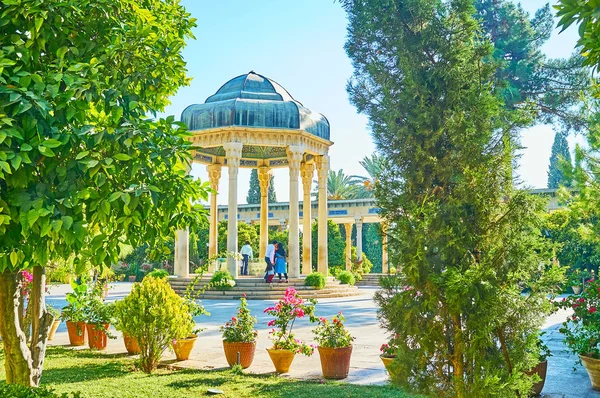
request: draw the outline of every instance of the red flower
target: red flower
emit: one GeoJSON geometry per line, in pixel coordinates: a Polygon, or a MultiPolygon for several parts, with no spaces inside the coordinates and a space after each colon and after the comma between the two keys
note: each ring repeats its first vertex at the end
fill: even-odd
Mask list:
{"type": "Polygon", "coordinates": [[[597,311],[596,307],[590,307],[588,310],[589,313],[595,313],[597,311]]]}
{"type": "Polygon", "coordinates": [[[579,297],[578,302],[583,303],[585,301],[584,298],[580,298],[579,297]]]}
{"type": "Polygon", "coordinates": [[[270,327],[274,326],[276,321],[274,320],[272,320],[268,322],[268,326],[270,327]]]}

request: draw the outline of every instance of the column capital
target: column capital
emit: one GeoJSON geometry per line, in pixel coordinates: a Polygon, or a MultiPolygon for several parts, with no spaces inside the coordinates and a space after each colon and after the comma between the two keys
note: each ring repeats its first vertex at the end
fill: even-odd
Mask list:
{"type": "Polygon", "coordinates": [[[242,155],[243,144],[239,142],[229,142],[222,145],[226,153],[227,164],[228,168],[239,168],[242,155]]]}
{"type": "Polygon", "coordinates": [[[363,218],[361,217],[356,217],[355,220],[355,224],[356,224],[358,228],[359,226],[362,227],[363,223],[363,218]]]}
{"type": "Polygon", "coordinates": [[[327,178],[329,170],[330,162],[329,156],[326,154],[323,155],[315,157],[316,164],[316,168],[318,173],[319,179],[327,178]]]}
{"type": "Polygon", "coordinates": [[[286,149],[289,167],[291,171],[299,171],[301,163],[303,159],[304,153],[304,147],[297,145],[289,145],[286,149]]]}
{"type": "Polygon", "coordinates": [[[260,166],[258,169],[258,177],[261,194],[261,196],[267,196],[271,178],[270,169],[268,166],[260,166]]]}
{"type": "Polygon", "coordinates": [[[220,164],[211,164],[207,166],[207,168],[208,174],[211,187],[214,191],[218,191],[218,186],[221,175],[221,171],[222,167],[220,164]]]}
{"type": "Polygon", "coordinates": [[[310,189],[312,184],[314,173],[315,167],[314,163],[310,163],[302,162],[300,168],[301,175],[303,186],[305,192],[310,192],[310,189]]]}

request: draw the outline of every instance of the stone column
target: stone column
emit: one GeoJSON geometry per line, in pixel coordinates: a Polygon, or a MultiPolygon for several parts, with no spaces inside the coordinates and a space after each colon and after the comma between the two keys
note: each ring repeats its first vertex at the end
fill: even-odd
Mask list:
{"type": "Polygon", "coordinates": [[[227,246],[228,257],[227,258],[227,269],[236,279],[238,275],[238,260],[231,255],[237,255],[238,251],[238,238],[237,201],[238,173],[241,159],[243,144],[238,142],[230,142],[223,145],[226,155],[229,179],[228,206],[228,223],[227,246]]]}
{"type": "Polygon", "coordinates": [[[317,270],[327,277],[328,267],[328,239],[327,235],[328,231],[327,225],[328,221],[327,192],[327,182],[329,170],[329,155],[324,155],[316,157],[316,165],[318,176],[318,260],[317,270]]]}
{"type": "Polygon", "coordinates": [[[300,146],[288,146],[287,153],[289,168],[290,179],[289,216],[289,232],[288,265],[288,275],[292,278],[298,278],[300,275],[300,260],[299,255],[300,251],[299,242],[299,184],[298,180],[301,162],[304,154],[304,148],[300,146]]]}
{"type": "Polygon", "coordinates": [[[260,259],[264,259],[268,242],[268,193],[270,181],[270,169],[266,166],[262,166],[258,168],[258,176],[261,194],[260,213],[260,240],[259,253],[260,259]]]}
{"type": "Polygon", "coordinates": [[[362,261],[362,253],[363,255],[362,246],[362,235],[363,219],[358,217],[355,219],[356,229],[356,238],[357,242],[356,246],[357,250],[357,261],[362,261]]]}
{"type": "Polygon", "coordinates": [[[346,257],[346,270],[351,270],[352,261],[351,256],[352,240],[351,242],[352,228],[353,224],[351,223],[346,223],[344,224],[346,236],[346,245],[345,249],[346,257]]]}
{"type": "Polygon", "coordinates": [[[386,222],[382,222],[381,224],[382,244],[382,273],[386,274],[389,273],[389,269],[388,248],[388,240],[387,231],[388,227],[386,222]]]}
{"type": "Polygon", "coordinates": [[[311,197],[311,191],[314,172],[314,163],[302,163],[301,168],[301,173],[303,188],[303,249],[302,274],[307,275],[312,272],[312,230],[311,197]]]}
{"type": "Polygon", "coordinates": [[[210,198],[209,234],[209,258],[215,257],[218,253],[218,210],[217,199],[219,182],[221,175],[221,165],[217,164],[212,164],[207,166],[208,175],[211,188],[213,191],[210,198]]]}
{"type": "Polygon", "coordinates": [[[184,230],[177,230],[175,238],[174,261],[174,276],[185,278],[189,277],[189,231],[187,228],[184,230]]]}

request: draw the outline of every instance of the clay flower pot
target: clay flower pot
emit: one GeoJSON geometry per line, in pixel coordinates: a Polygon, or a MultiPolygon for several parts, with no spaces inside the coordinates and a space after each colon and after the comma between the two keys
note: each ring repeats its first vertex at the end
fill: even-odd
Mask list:
{"type": "Polygon", "coordinates": [[[535,367],[525,373],[530,376],[536,374],[542,379],[532,387],[532,394],[536,395],[540,395],[543,389],[545,382],[547,370],[547,366],[548,362],[546,360],[541,362],[535,367]]]}
{"type": "Polygon", "coordinates": [[[138,354],[142,351],[141,350],[137,341],[136,338],[130,336],[124,333],[123,335],[125,347],[129,355],[134,355],[138,354]]]}
{"type": "Polygon", "coordinates": [[[234,366],[237,362],[237,354],[239,351],[240,357],[240,365],[245,369],[249,367],[252,363],[254,358],[256,346],[256,342],[229,342],[223,341],[223,346],[225,355],[229,366],[234,366]]]}
{"type": "Polygon", "coordinates": [[[50,330],[48,337],[48,341],[52,341],[54,339],[57,329],[59,326],[61,322],[60,320],[56,319],[53,323],[50,330]]]}
{"type": "Polygon", "coordinates": [[[347,347],[335,348],[327,348],[319,346],[318,348],[321,364],[323,376],[327,379],[343,379],[347,377],[349,372],[351,355],[352,353],[352,345],[347,347]]]}
{"type": "Polygon", "coordinates": [[[66,324],[69,337],[70,344],[74,346],[81,346],[85,345],[86,339],[86,326],[85,322],[79,322],[75,323],[70,321],[66,321],[66,324]]]}
{"type": "Polygon", "coordinates": [[[295,353],[289,350],[279,349],[267,349],[270,357],[275,367],[277,373],[288,373],[292,363],[295,356],[295,353]]]}
{"type": "Polygon", "coordinates": [[[90,349],[104,350],[107,346],[108,338],[106,332],[109,328],[109,324],[103,325],[105,330],[98,330],[94,324],[86,324],[88,336],[88,344],[90,349]]]}
{"type": "Polygon", "coordinates": [[[187,338],[174,340],[172,344],[177,360],[180,361],[188,360],[191,352],[198,337],[194,335],[187,338]]]}
{"type": "Polygon", "coordinates": [[[583,363],[588,373],[593,390],[600,390],[600,360],[589,357],[590,356],[579,355],[579,357],[583,363]]]}
{"type": "Polygon", "coordinates": [[[134,282],[136,281],[136,277],[135,275],[132,275],[128,276],[128,281],[133,283],[134,282]]]}
{"type": "Polygon", "coordinates": [[[391,365],[392,363],[395,359],[395,357],[388,357],[380,356],[381,359],[386,369],[392,378],[394,374],[395,374],[392,369],[391,365]]]}

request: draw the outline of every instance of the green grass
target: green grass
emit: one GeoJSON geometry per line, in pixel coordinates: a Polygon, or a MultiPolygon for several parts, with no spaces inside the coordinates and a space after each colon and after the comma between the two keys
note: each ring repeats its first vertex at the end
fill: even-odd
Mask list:
{"type": "MultiPolygon", "coordinates": [[[[49,347],[43,373],[42,384],[55,389],[58,393],[79,391],[83,398],[104,397],[136,398],[141,397],[164,398],[162,397],[208,396],[207,389],[214,388],[222,390],[225,394],[219,397],[281,397],[310,398],[319,396],[338,397],[359,397],[402,398],[411,396],[392,386],[356,386],[337,382],[301,381],[283,378],[272,375],[240,375],[228,370],[179,370],[159,369],[154,375],[147,375],[135,369],[134,361],[123,354],[114,355],[98,353],[87,350],[76,351],[60,347],[49,347]]],[[[4,380],[3,354],[0,349],[0,382],[4,380]]]]}

